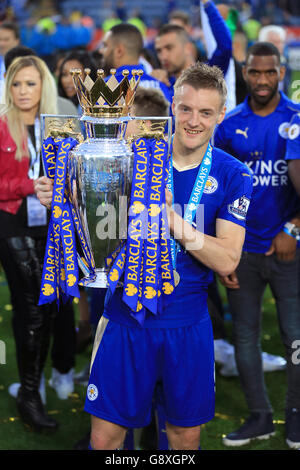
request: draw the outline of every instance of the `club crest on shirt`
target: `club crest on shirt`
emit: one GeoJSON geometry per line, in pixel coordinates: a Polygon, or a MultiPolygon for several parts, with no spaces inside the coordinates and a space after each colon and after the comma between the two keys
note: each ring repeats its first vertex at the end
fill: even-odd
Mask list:
{"type": "Polygon", "coordinates": [[[205,186],[204,191],[202,191],[206,194],[210,194],[213,193],[217,190],[218,186],[218,182],[217,181],[214,177],[210,176],[208,176],[205,186]]]}
{"type": "Polygon", "coordinates": [[[90,384],[87,389],[87,396],[90,401],[93,401],[97,399],[98,395],[98,391],[97,387],[93,384],[90,384]]]}
{"type": "Polygon", "coordinates": [[[289,122],[285,122],[281,123],[278,129],[279,135],[284,138],[287,139],[288,137],[288,135],[290,124],[289,122]]]}
{"type": "Polygon", "coordinates": [[[298,124],[294,124],[290,126],[288,133],[288,138],[292,140],[296,139],[299,136],[300,132],[300,126],[298,124]]]}
{"type": "Polygon", "coordinates": [[[228,209],[229,213],[239,220],[245,220],[247,213],[249,207],[250,201],[247,197],[243,196],[234,201],[233,203],[228,205],[228,209]]]}

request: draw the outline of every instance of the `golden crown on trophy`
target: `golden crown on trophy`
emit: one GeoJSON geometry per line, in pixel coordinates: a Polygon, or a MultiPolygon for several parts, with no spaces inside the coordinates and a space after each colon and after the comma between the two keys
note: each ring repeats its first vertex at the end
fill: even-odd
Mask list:
{"type": "Polygon", "coordinates": [[[90,76],[90,69],[84,69],[85,76],[82,80],[82,71],[79,69],[72,69],[70,72],[73,78],[74,83],[79,101],[85,115],[100,117],[116,117],[128,115],[130,107],[133,102],[136,90],[143,72],[138,70],[133,70],[131,80],[128,77],[130,73],[127,69],[122,71],[123,78],[119,83],[115,76],[116,70],[112,68],[110,77],[106,82],[104,76],[104,71],[100,69],[96,71],[98,76],[94,83],[90,76]]]}

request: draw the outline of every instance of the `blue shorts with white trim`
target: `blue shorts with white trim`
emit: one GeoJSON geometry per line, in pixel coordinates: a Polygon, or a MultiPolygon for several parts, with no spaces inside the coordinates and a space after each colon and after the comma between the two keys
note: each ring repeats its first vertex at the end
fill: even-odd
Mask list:
{"type": "Polygon", "coordinates": [[[213,336],[211,322],[209,317],[193,325],[173,328],[138,328],[125,326],[102,317],[98,326],[93,350],[91,371],[85,404],[85,411],[99,418],[130,428],[144,427],[150,423],[154,392],[157,383],[161,383],[166,420],[173,425],[186,427],[200,425],[214,418],[215,393],[213,336]]]}

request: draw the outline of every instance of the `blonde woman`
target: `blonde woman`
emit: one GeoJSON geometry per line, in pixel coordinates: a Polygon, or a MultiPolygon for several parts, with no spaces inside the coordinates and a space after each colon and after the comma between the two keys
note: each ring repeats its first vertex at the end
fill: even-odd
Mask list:
{"type": "Polygon", "coordinates": [[[45,63],[36,56],[18,57],[11,64],[6,72],[5,95],[6,106],[0,117],[0,261],[5,272],[10,291],[13,310],[13,328],[16,345],[17,360],[21,384],[17,397],[17,407],[23,421],[38,431],[55,429],[58,423],[46,414],[39,392],[39,384],[49,346],[51,316],[52,306],[37,307],[47,231],[47,213],[35,196],[35,182],[42,173],[40,154],[41,141],[40,130],[40,113],[56,114],[57,93],[55,82],[45,63]]]}

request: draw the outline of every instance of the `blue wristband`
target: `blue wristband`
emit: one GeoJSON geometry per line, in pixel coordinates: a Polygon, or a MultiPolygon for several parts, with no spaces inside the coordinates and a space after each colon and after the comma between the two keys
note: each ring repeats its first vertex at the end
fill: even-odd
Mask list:
{"type": "Polygon", "coordinates": [[[290,236],[296,239],[298,239],[298,237],[294,235],[285,227],[283,227],[283,231],[290,236]]]}

